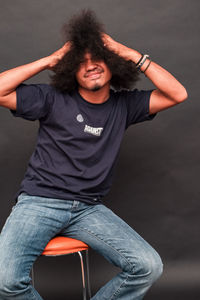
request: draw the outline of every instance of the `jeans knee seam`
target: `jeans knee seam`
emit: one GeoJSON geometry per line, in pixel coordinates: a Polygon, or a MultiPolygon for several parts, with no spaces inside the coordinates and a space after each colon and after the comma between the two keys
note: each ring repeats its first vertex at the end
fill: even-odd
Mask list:
{"type": "Polygon", "coordinates": [[[128,281],[129,275],[127,275],[126,279],[125,279],[116,291],[115,291],[110,299],[110,300],[114,300],[114,297],[118,295],[116,294],[119,294],[120,290],[124,284],[128,281]]]}

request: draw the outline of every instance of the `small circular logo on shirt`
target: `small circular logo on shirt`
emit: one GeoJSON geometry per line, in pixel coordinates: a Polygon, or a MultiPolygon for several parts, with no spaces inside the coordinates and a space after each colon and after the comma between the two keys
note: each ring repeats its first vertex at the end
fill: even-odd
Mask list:
{"type": "Polygon", "coordinates": [[[78,122],[83,122],[84,120],[82,115],[80,114],[78,114],[76,118],[78,122]]]}

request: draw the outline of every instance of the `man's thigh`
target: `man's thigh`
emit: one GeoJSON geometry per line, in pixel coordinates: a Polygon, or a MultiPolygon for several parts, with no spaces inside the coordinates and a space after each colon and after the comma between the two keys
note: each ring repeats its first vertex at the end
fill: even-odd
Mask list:
{"type": "Polygon", "coordinates": [[[109,209],[103,205],[97,205],[90,208],[73,224],[68,227],[62,234],[65,235],[82,240],[88,244],[92,248],[101,254],[109,261],[122,269],[126,266],[133,267],[134,260],[137,264],[138,259],[146,261],[153,259],[158,255],[154,249],[136,232],[125,222],[109,209]]]}

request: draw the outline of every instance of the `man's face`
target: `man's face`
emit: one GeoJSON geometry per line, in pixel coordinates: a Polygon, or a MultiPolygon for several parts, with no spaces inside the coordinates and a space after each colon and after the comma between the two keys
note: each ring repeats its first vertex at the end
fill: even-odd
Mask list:
{"type": "Polygon", "coordinates": [[[99,90],[106,85],[110,85],[110,82],[112,75],[109,69],[105,63],[101,60],[93,60],[91,54],[87,52],[86,53],[84,57],[84,60],[80,65],[78,70],[76,74],[76,78],[78,83],[81,88],[91,91],[95,91],[99,90]]]}

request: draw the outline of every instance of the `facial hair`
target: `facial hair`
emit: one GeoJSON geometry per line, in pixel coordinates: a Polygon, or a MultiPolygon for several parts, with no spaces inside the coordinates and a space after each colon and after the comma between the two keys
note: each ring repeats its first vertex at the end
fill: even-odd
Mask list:
{"type": "Polygon", "coordinates": [[[102,86],[98,84],[95,85],[95,86],[91,88],[91,91],[95,92],[100,90],[102,86]]]}

